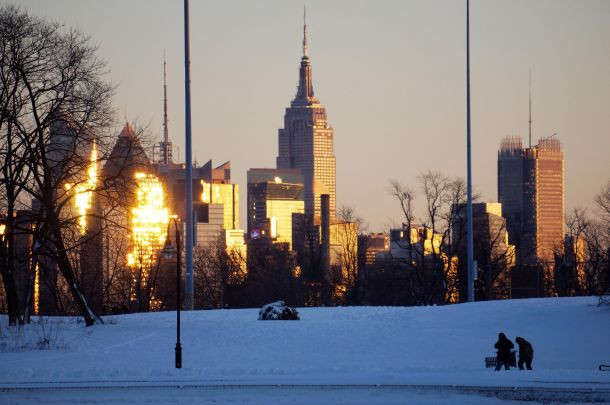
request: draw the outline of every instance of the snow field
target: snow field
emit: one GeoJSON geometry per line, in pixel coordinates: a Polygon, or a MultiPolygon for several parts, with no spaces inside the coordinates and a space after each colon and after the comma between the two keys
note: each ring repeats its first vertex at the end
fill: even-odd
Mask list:
{"type": "MultiPolygon", "coordinates": [[[[86,328],[72,318],[52,318],[47,321],[55,326],[51,350],[5,348],[0,354],[0,387],[66,383],[87,384],[122,382],[156,383],[178,381],[202,384],[391,384],[532,387],[536,386],[610,389],[610,373],[596,371],[599,364],[610,364],[610,306],[596,307],[596,297],[498,301],[435,307],[385,307],[299,308],[301,321],[257,321],[258,309],[195,311],[182,313],[183,369],[174,369],[174,350],[176,334],[175,312],[132,314],[109,317],[106,324],[86,328]],[[514,342],[515,336],[522,336],[533,344],[535,354],[532,372],[515,370],[498,372],[484,368],[484,357],[493,355],[498,332],[503,332],[514,342]]],[[[2,317],[0,344],[10,338],[6,325],[6,317],[2,317]]],[[[40,325],[27,325],[22,334],[39,336],[40,325]]]]}

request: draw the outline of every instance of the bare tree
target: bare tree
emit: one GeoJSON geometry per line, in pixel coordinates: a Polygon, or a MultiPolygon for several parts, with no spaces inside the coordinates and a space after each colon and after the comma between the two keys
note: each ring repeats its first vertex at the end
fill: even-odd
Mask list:
{"type": "Polygon", "coordinates": [[[295,263],[294,256],[288,247],[288,243],[273,243],[269,237],[253,238],[248,243],[248,255],[247,259],[248,271],[246,279],[247,291],[250,306],[258,306],[272,301],[281,300],[292,306],[298,306],[302,304],[302,278],[295,271],[295,263]]]}
{"type": "Polygon", "coordinates": [[[592,221],[586,230],[584,238],[585,242],[585,255],[586,259],[584,268],[585,272],[585,284],[583,293],[586,295],[599,295],[610,289],[610,245],[608,242],[608,228],[600,221],[592,221]]]}
{"type": "Polygon", "coordinates": [[[574,208],[573,211],[565,216],[565,224],[567,231],[565,238],[554,249],[555,254],[554,273],[554,291],[561,296],[569,296],[582,295],[586,287],[586,272],[587,263],[586,254],[587,246],[586,235],[591,224],[585,209],[579,208],[574,208]]]}
{"type": "MultiPolygon", "coordinates": [[[[0,6],[0,37],[2,52],[2,92],[3,120],[1,138],[10,140],[5,147],[6,152],[19,146],[21,155],[12,154],[15,158],[4,170],[11,173],[9,188],[4,187],[7,201],[16,193],[23,194],[35,201],[33,212],[36,231],[34,245],[58,268],[78,310],[85,319],[86,325],[92,325],[97,317],[82,292],[70,253],[87,241],[78,232],[84,214],[72,210],[76,189],[96,193],[95,186],[88,185],[87,170],[100,158],[91,156],[95,147],[103,151],[105,144],[101,135],[110,122],[112,111],[110,104],[113,87],[102,80],[106,64],[95,56],[96,48],[90,44],[89,38],[76,30],[66,29],[57,23],[49,23],[13,6],[0,6]]],[[[85,215],[95,215],[91,211],[85,215]]]]}
{"type": "Polygon", "coordinates": [[[425,202],[424,215],[420,218],[415,215],[414,204],[416,194],[411,188],[394,180],[390,180],[390,194],[397,198],[403,214],[403,237],[394,250],[398,252],[392,259],[404,268],[403,273],[408,285],[409,303],[416,305],[429,305],[456,301],[458,292],[457,261],[457,251],[452,248],[452,231],[456,221],[454,206],[464,203],[466,194],[465,184],[462,179],[449,177],[438,172],[429,171],[418,174],[418,180],[425,202]]]}
{"type": "Polygon", "coordinates": [[[106,312],[115,313],[119,313],[128,312],[132,289],[132,279],[131,272],[126,263],[126,260],[130,245],[130,239],[124,227],[112,223],[108,223],[104,229],[104,279],[103,290],[104,304],[106,312]]]}
{"type": "Polygon", "coordinates": [[[231,302],[227,296],[228,290],[232,287],[243,286],[246,279],[246,257],[240,249],[234,248],[227,248],[220,238],[216,242],[209,245],[196,247],[194,253],[195,291],[195,296],[196,306],[200,308],[223,308],[227,305],[235,306],[241,304],[241,302],[231,302]]]}
{"type": "Polygon", "coordinates": [[[601,218],[594,225],[590,227],[587,237],[589,252],[589,259],[597,261],[595,269],[596,274],[593,278],[597,287],[595,293],[600,294],[606,291],[610,291],[610,180],[596,197],[595,202],[601,218]]]}
{"type": "MultiPolygon", "coordinates": [[[[480,225],[475,222],[475,226],[479,225],[480,233],[474,235],[474,256],[477,262],[477,279],[475,282],[475,296],[477,300],[507,299],[511,297],[510,272],[514,266],[516,253],[514,247],[508,243],[507,236],[506,221],[502,218],[493,217],[483,218],[480,225]]],[[[465,257],[460,257],[461,262],[465,260],[465,257]]]]}
{"type": "Polygon", "coordinates": [[[595,198],[597,216],[593,217],[583,208],[576,208],[565,217],[565,222],[567,233],[562,244],[557,246],[555,250],[554,283],[554,291],[561,296],[588,295],[594,295],[601,294],[609,288],[610,278],[610,181],[595,198]]]}
{"type": "Polygon", "coordinates": [[[14,16],[14,7],[1,7],[0,12],[0,135],[0,156],[1,168],[0,185],[2,189],[0,193],[0,211],[3,215],[2,221],[3,231],[1,236],[2,240],[0,247],[0,271],[6,296],[9,319],[9,325],[13,325],[22,320],[15,277],[15,235],[18,231],[15,221],[16,212],[19,207],[19,198],[23,190],[23,184],[27,181],[29,174],[25,164],[25,160],[20,158],[24,153],[25,144],[18,134],[16,118],[24,112],[26,102],[21,95],[21,82],[18,72],[13,68],[14,48],[12,41],[6,37],[17,25],[24,24],[24,18],[14,16]]]}
{"type": "Polygon", "coordinates": [[[610,227],[610,180],[606,185],[599,194],[595,197],[595,202],[600,212],[603,221],[610,227]]]}
{"type": "Polygon", "coordinates": [[[342,293],[340,295],[335,292],[335,299],[341,299],[341,303],[351,305],[362,303],[362,278],[359,272],[358,259],[358,236],[364,227],[364,221],[356,213],[352,206],[343,205],[338,208],[336,216],[337,222],[333,225],[334,231],[334,237],[336,245],[334,254],[338,256],[341,264],[341,280],[338,287],[342,293]]]}

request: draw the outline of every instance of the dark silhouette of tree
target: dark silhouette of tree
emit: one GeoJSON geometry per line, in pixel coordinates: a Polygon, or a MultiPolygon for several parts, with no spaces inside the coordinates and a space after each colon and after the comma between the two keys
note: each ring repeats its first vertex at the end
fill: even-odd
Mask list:
{"type": "Polygon", "coordinates": [[[261,237],[248,241],[248,255],[247,259],[248,269],[246,280],[248,297],[250,306],[260,306],[266,303],[281,300],[290,306],[299,306],[303,304],[301,279],[295,272],[294,254],[288,249],[288,245],[283,243],[273,243],[269,238],[261,237]]]}
{"type": "Polygon", "coordinates": [[[246,257],[240,249],[227,247],[220,239],[209,245],[196,247],[194,251],[195,295],[195,303],[197,308],[209,308],[240,307],[245,305],[244,297],[237,297],[231,294],[231,290],[242,290],[246,280],[246,257]]]}
{"type": "MultiPolygon", "coordinates": [[[[415,192],[409,187],[393,179],[390,183],[390,192],[399,202],[403,215],[403,229],[406,234],[392,251],[396,252],[391,259],[403,269],[402,273],[408,287],[406,292],[409,296],[408,303],[412,305],[429,305],[455,302],[458,298],[457,251],[452,248],[451,240],[453,227],[456,226],[456,218],[452,206],[465,203],[466,189],[463,179],[448,177],[438,172],[428,171],[418,174],[418,180],[425,202],[425,209],[423,217],[416,217],[414,210],[415,192]]],[[[392,274],[397,271],[384,270],[392,274]]]]}
{"type": "Polygon", "coordinates": [[[336,302],[345,305],[357,305],[362,303],[362,279],[359,268],[358,245],[358,240],[359,232],[364,228],[364,221],[356,213],[353,207],[345,205],[338,207],[336,218],[336,223],[332,225],[334,229],[330,234],[334,234],[335,247],[331,247],[341,264],[341,279],[335,289],[342,292],[340,295],[336,293],[334,298],[336,302]]]}
{"type": "MultiPolygon", "coordinates": [[[[32,199],[36,202],[32,208],[35,252],[45,256],[46,260],[39,260],[41,270],[46,268],[44,263],[52,262],[62,275],[65,287],[70,293],[77,311],[84,317],[86,325],[92,325],[98,317],[84,296],[78,277],[72,253],[88,240],[79,232],[80,218],[84,217],[71,208],[76,190],[87,184],[87,170],[92,163],[92,150],[98,148],[101,157],[106,146],[103,132],[110,122],[112,111],[110,102],[114,87],[101,79],[106,72],[105,63],[96,57],[96,49],[87,37],[77,30],[65,28],[57,23],[50,23],[30,15],[18,7],[0,6],[1,87],[1,105],[0,138],[4,140],[2,147],[4,154],[11,153],[11,158],[2,162],[2,171],[9,174],[3,185],[3,197],[13,211],[18,200],[32,199]]],[[[3,247],[2,274],[8,296],[12,296],[10,252],[12,248],[10,241],[16,231],[12,225],[12,212],[7,224],[3,247]]],[[[95,186],[86,191],[96,193],[95,186]]]]}

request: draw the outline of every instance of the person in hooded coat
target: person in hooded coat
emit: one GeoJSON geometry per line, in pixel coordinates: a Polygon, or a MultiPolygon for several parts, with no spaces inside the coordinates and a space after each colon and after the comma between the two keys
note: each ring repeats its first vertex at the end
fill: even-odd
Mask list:
{"type": "Polygon", "coordinates": [[[512,342],[506,337],[504,333],[499,333],[499,337],[497,342],[495,344],[495,348],[497,349],[497,353],[496,366],[495,370],[498,371],[501,369],[502,365],[504,365],[505,369],[508,370],[510,369],[510,351],[514,346],[512,342]]]}
{"type": "Polygon", "coordinates": [[[520,370],[524,370],[524,362],[528,370],[532,370],[531,364],[533,359],[533,350],[532,345],[528,341],[521,337],[516,337],[516,341],[519,347],[519,357],[518,366],[520,370]]]}

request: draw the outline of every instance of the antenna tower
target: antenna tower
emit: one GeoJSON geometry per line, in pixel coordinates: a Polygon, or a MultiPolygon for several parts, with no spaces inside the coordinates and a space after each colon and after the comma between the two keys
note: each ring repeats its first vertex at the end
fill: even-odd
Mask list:
{"type": "Polygon", "coordinates": [[[165,164],[169,164],[172,160],[172,144],[169,140],[168,127],[167,100],[166,68],[165,50],[164,53],[163,74],[164,82],[163,86],[164,94],[163,106],[164,108],[163,131],[163,140],[160,144],[161,154],[161,163],[165,164]]]}
{"type": "Polygon", "coordinates": [[[530,68],[529,81],[529,90],[530,110],[530,118],[528,122],[529,126],[529,127],[530,149],[532,146],[532,71],[530,68]]]}

